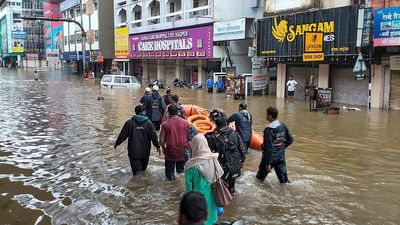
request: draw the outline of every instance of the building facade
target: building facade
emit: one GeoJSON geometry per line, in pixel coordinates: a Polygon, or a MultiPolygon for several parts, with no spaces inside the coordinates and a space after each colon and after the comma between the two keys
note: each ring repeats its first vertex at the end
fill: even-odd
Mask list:
{"type": "Polygon", "coordinates": [[[285,1],[269,0],[266,4],[264,18],[257,21],[257,55],[264,60],[268,67],[277,69],[276,96],[280,98],[286,97],[287,91],[286,83],[291,75],[298,83],[295,97],[299,99],[306,99],[313,88],[330,88],[332,92],[331,98],[333,102],[344,104],[368,106],[369,100],[369,79],[355,80],[354,67],[360,52],[368,56],[372,38],[370,34],[371,18],[371,11],[367,4],[358,4],[362,1],[336,1],[290,0],[285,1]],[[360,28],[358,22],[360,17],[365,19],[365,26],[360,28]],[[364,28],[369,30],[363,33],[364,28]],[[357,43],[362,40],[362,44],[357,43]]]}
{"type": "MultiPolygon", "coordinates": [[[[24,42],[24,66],[32,68],[46,65],[45,51],[44,42],[44,21],[36,21],[22,20],[23,26],[24,34],[26,34],[26,38],[24,42]]],[[[44,15],[43,0],[22,0],[22,16],[29,17],[43,17],[44,15]]]]}
{"type": "MultiPolygon", "coordinates": [[[[262,17],[263,9],[263,1],[257,1],[253,6],[244,0],[239,0],[232,6],[231,1],[219,0],[136,0],[127,1],[121,0],[114,0],[114,27],[120,32],[124,27],[128,27],[129,39],[128,43],[130,64],[128,74],[136,76],[145,83],[161,78],[170,84],[176,78],[196,84],[204,84],[208,76],[225,69],[226,67],[235,68],[236,73],[251,73],[251,59],[247,56],[248,48],[253,45],[254,31],[251,36],[251,20],[257,17],[262,17]],[[220,30],[218,38],[214,35],[215,29],[214,23],[219,23],[220,30]],[[236,31],[230,29],[239,29],[236,31]],[[230,5],[229,9],[226,5],[230,5]]],[[[126,61],[126,55],[124,59],[115,59],[121,61],[126,61]]],[[[122,49],[115,50],[121,52],[127,51],[122,49]]],[[[123,46],[116,41],[116,45],[123,46]]]]}
{"type": "Polygon", "coordinates": [[[6,0],[1,2],[0,9],[0,26],[1,48],[0,52],[2,59],[2,65],[12,67],[22,67],[23,63],[24,44],[26,37],[26,32],[24,32],[23,25],[21,18],[22,10],[22,0],[6,0]]]}
{"type": "Polygon", "coordinates": [[[112,44],[114,39],[113,30],[113,11],[111,10],[114,2],[106,0],[66,0],[60,3],[60,9],[62,18],[71,19],[75,20],[81,23],[87,35],[86,38],[86,43],[82,43],[82,32],[80,28],[73,23],[63,22],[63,35],[62,41],[58,41],[63,45],[57,48],[60,50],[60,59],[66,63],[75,72],[81,72],[83,55],[82,50],[83,44],[85,44],[86,51],[85,53],[86,57],[85,61],[88,62],[88,66],[89,70],[94,71],[97,75],[102,67],[111,67],[111,62],[114,58],[114,45],[112,44]]]}

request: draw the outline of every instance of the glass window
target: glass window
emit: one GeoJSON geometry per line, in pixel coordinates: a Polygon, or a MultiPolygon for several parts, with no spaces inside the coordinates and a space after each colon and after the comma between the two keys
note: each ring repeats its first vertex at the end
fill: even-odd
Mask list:
{"type": "Polygon", "coordinates": [[[103,76],[102,81],[104,82],[111,83],[112,81],[112,77],[110,76],[103,76]]]}
{"type": "Polygon", "coordinates": [[[175,4],[176,3],[172,2],[170,4],[170,13],[176,12],[175,11],[175,4]]]}
{"type": "Polygon", "coordinates": [[[117,84],[121,84],[121,80],[122,81],[121,77],[114,77],[114,82],[113,83],[117,84]]]}
{"type": "Polygon", "coordinates": [[[130,77],[122,77],[122,83],[127,84],[131,83],[130,82],[130,77]]]}
{"type": "Polygon", "coordinates": [[[70,16],[70,18],[74,18],[75,17],[74,10],[75,9],[71,9],[69,10],[70,16]]]}
{"type": "Polygon", "coordinates": [[[76,9],[76,16],[80,16],[81,14],[81,10],[80,6],[77,6],[76,9]]]}
{"type": "Polygon", "coordinates": [[[82,7],[82,14],[86,14],[86,4],[83,4],[82,7]]]}
{"type": "Polygon", "coordinates": [[[135,83],[133,84],[138,83],[139,83],[139,82],[136,77],[131,77],[131,83],[135,83]]]}

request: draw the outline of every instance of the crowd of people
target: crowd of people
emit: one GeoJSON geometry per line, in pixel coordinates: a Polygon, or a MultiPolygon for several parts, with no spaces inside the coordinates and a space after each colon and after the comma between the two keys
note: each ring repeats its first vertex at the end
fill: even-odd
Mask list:
{"type": "MultiPolygon", "coordinates": [[[[141,105],[135,106],[135,115],[125,123],[115,143],[114,149],[128,138],[128,153],[133,175],[145,171],[149,161],[151,144],[156,148],[159,155],[165,155],[165,176],[168,181],[176,180],[175,174],[185,174],[185,192],[196,192],[205,199],[205,204],[197,206],[199,211],[201,207],[207,207],[206,214],[196,215],[199,217],[188,218],[180,217],[179,224],[202,224],[211,225],[216,223],[218,219],[218,208],[212,186],[215,182],[222,179],[226,183],[228,191],[233,195],[236,191],[235,184],[237,179],[241,174],[242,167],[245,162],[252,135],[252,127],[253,119],[251,113],[247,109],[247,105],[243,103],[239,105],[239,111],[229,117],[220,110],[212,110],[210,117],[217,127],[214,131],[204,134],[196,134],[193,128],[185,117],[185,112],[179,102],[179,97],[168,90],[162,98],[156,85],[152,89],[148,88],[140,101],[141,105]],[[235,123],[235,131],[227,124],[235,123]],[[159,136],[156,134],[160,129],[159,136]]],[[[263,182],[270,171],[274,169],[281,184],[290,182],[287,175],[285,156],[285,150],[294,141],[287,126],[278,120],[278,110],[273,107],[269,107],[266,112],[267,119],[269,123],[264,131],[263,154],[256,177],[263,182]]],[[[194,195],[183,198],[198,198],[194,195]]],[[[180,210],[194,210],[189,207],[180,210]]]]}

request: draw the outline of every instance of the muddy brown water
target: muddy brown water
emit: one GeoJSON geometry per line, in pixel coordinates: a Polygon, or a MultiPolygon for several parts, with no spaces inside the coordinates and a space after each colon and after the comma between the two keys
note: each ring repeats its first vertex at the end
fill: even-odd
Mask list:
{"type": "MultiPolygon", "coordinates": [[[[124,122],[131,117],[133,109],[142,94],[142,90],[100,88],[98,81],[83,80],[75,76],[62,75],[58,72],[40,72],[41,82],[34,82],[32,72],[12,70],[2,68],[0,75],[0,224],[176,224],[179,198],[184,191],[182,175],[176,182],[165,182],[163,160],[153,150],[148,171],[134,178],[131,176],[125,143],[114,151],[112,146],[124,122]],[[97,101],[98,96],[104,97],[104,101],[97,101]]],[[[253,97],[248,100],[249,108],[254,117],[256,130],[262,131],[265,125],[265,108],[270,105],[276,105],[280,111],[280,119],[287,123],[296,140],[287,152],[288,171],[293,184],[280,186],[275,174],[271,174],[265,183],[259,183],[254,179],[261,153],[253,150],[248,157],[243,174],[238,180],[237,191],[233,204],[226,208],[225,219],[244,218],[248,224],[398,224],[400,220],[400,133],[400,111],[369,111],[364,108],[359,112],[342,111],[340,115],[326,115],[307,112],[308,105],[302,101],[289,102],[277,101],[272,97],[253,97]]],[[[227,100],[222,94],[209,95],[203,91],[174,89],[184,103],[196,104],[207,108],[220,107],[231,113],[237,109],[238,101],[227,100]]]]}

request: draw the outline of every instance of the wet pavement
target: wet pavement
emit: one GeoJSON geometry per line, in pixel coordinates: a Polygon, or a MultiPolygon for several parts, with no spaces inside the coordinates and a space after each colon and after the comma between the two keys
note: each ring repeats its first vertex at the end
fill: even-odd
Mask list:
{"type": "MultiPolygon", "coordinates": [[[[114,151],[112,146],[124,122],[132,116],[132,110],[142,96],[142,90],[100,88],[99,81],[85,80],[75,76],[62,75],[58,72],[40,72],[40,82],[34,82],[32,72],[0,68],[0,224],[176,224],[179,198],[184,191],[182,175],[176,182],[164,182],[163,160],[153,150],[148,171],[132,179],[125,143],[114,151]],[[104,97],[104,101],[97,101],[98,96],[104,97]]],[[[359,112],[342,111],[340,115],[327,115],[308,112],[308,104],[302,101],[289,102],[277,101],[272,97],[253,97],[248,100],[249,108],[254,117],[256,130],[262,131],[265,124],[265,107],[275,104],[281,112],[280,118],[287,123],[296,140],[287,152],[288,174],[293,183],[282,187],[273,173],[264,184],[254,179],[261,153],[253,150],[246,163],[243,175],[238,179],[237,192],[233,204],[226,208],[225,219],[245,218],[248,224],[398,224],[400,220],[400,135],[398,131],[400,126],[400,111],[369,111],[364,108],[359,112]]],[[[173,89],[181,98],[181,103],[193,103],[207,108],[220,107],[230,113],[234,112],[240,102],[228,100],[221,94],[210,95],[202,91],[173,89]]]]}

